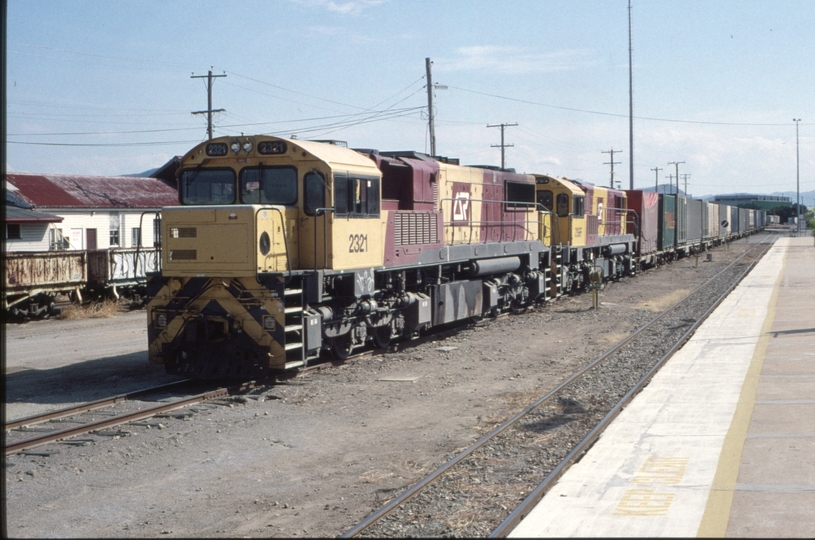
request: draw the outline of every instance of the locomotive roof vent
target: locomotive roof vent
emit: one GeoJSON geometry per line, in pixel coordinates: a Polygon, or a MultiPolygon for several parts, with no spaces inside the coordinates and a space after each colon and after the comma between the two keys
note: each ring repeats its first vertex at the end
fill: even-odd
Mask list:
{"type": "Polygon", "coordinates": [[[382,151],[380,154],[387,157],[398,158],[410,158],[425,161],[435,161],[455,165],[460,165],[460,160],[457,158],[451,158],[444,156],[430,156],[424,153],[413,151],[382,151]]]}
{"type": "Polygon", "coordinates": [[[327,139],[325,140],[311,140],[311,142],[315,142],[334,145],[339,147],[348,148],[348,144],[347,141],[336,140],[332,139],[327,139]]]}
{"type": "Polygon", "coordinates": [[[379,150],[375,149],[367,148],[353,148],[353,150],[362,154],[367,155],[379,155],[379,150]]]}
{"type": "Polygon", "coordinates": [[[502,168],[498,166],[488,165],[467,165],[467,166],[476,168],[480,168],[489,170],[506,172],[510,173],[514,173],[517,171],[513,168],[502,168]]]}

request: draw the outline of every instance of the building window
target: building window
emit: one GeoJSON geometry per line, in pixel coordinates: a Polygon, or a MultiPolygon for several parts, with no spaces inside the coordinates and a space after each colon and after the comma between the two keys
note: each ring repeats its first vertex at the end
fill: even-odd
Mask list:
{"type": "Polygon", "coordinates": [[[141,232],[140,228],[131,228],[131,247],[139,247],[141,244],[141,232]]]}
{"type": "Polygon", "coordinates": [[[69,249],[69,244],[68,240],[63,235],[62,228],[49,228],[49,234],[50,250],[64,250],[69,249]]]}
{"type": "Polygon", "coordinates": [[[120,246],[120,227],[119,212],[111,212],[109,218],[109,229],[110,233],[109,240],[109,246],[120,246]]]}
{"type": "Polygon", "coordinates": [[[6,239],[22,239],[21,230],[21,224],[6,224],[6,239]]]}

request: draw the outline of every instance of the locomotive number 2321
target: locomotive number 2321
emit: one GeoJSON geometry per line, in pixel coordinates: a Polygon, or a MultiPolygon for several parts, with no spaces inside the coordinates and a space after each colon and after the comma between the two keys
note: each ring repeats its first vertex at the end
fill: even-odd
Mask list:
{"type": "Polygon", "coordinates": [[[349,253],[357,253],[366,252],[368,249],[368,242],[367,235],[359,234],[353,234],[349,236],[349,253]]]}

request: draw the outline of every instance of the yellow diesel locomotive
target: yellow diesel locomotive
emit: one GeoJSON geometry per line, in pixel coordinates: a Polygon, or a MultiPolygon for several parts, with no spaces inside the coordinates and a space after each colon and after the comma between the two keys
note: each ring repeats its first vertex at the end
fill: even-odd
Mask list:
{"type": "Polygon", "coordinates": [[[537,185],[536,200],[540,209],[552,211],[552,239],[544,238],[546,245],[552,247],[552,258],[557,296],[565,292],[575,292],[585,288],[590,274],[598,275],[603,281],[634,274],[635,269],[636,235],[629,231],[633,216],[627,208],[627,194],[622,191],[544,175],[535,175],[537,185]]]}
{"type": "Polygon", "coordinates": [[[342,359],[366,344],[384,348],[393,340],[416,337],[425,328],[526,307],[579,286],[591,267],[602,268],[606,278],[622,275],[633,248],[614,232],[624,231],[624,198],[565,180],[486,167],[460,166],[456,160],[415,153],[348,149],[344,144],[261,136],[216,138],[198,145],[184,156],[177,174],[180,205],[161,209],[161,268],[148,281],[148,329],[150,362],[165,364],[167,372],[199,378],[257,378],[305,366],[329,350],[342,359]]]}

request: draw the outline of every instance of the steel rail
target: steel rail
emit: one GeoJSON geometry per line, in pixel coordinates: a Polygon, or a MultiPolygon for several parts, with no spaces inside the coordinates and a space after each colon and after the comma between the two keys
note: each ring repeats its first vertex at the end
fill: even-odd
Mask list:
{"type": "MultiPolygon", "coordinates": [[[[656,373],[691,336],[709,316],[725,299],[757,263],[759,258],[749,264],[739,277],[717,299],[711,306],[659,360],[620,400],[553,470],[491,534],[488,538],[505,538],[533,509],[579,456],[593,445],[602,433],[644,387],[656,373]]],[[[757,246],[764,245],[760,242],[757,246]]]]}
{"type": "Polygon", "coordinates": [[[169,403],[162,404],[151,408],[121,415],[116,417],[98,421],[50,433],[45,434],[5,446],[4,451],[6,455],[44,444],[72,437],[78,435],[143,419],[165,412],[181,408],[190,405],[227,396],[253,388],[264,381],[251,381],[236,386],[217,389],[169,403]]]}
{"type": "MultiPolygon", "coordinates": [[[[441,467],[427,476],[354,527],[338,537],[343,538],[353,538],[389,514],[396,508],[407,502],[424,488],[481,447],[524,417],[545,402],[549,400],[584,374],[601,363],[658,321],[669,314],[701,289],[707,286],[762,244],[760,243],[744,253],[714,276],[672,305],[663,312],[650,320],[596,359],[566,379],[552,390],[507,420],[457,455],[441,467]]],[[[672,354],[686,339],[684,335],[670,352],[672,354]]],[[[739,282],[752,267],[751,264],[739,278],[739,282]]]]}
{"type": "Polygon", "coordinates": [[[194,379],[187,379],[127,393],[82,404],[40,414],[30,416],[7,422],[4,426],[4,430],[7,431],[21,427],[39,424],[47,421],[66,417],[110,406],[118,403],[135,399],[148,394],[172,389],[177,386],[181,386],[192,381],[194,379]]]}

